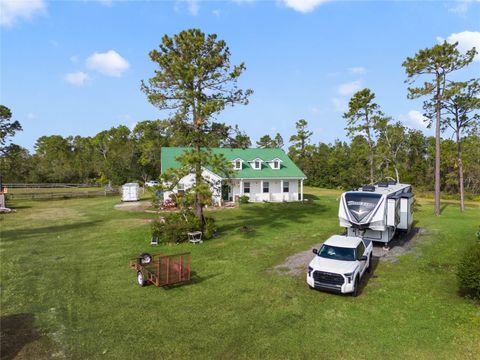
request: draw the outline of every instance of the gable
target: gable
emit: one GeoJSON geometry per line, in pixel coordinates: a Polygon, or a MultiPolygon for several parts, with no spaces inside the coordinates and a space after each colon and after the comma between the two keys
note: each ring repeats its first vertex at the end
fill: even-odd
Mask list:
{"type": "MultiPolygon", "coordinates": [[[[244,178],[248,179],[261,178],[306,178],[305,174],[301,171],[282,149],[265,149],[253,148],[241,149],[219,148],[211,148],[213,154],[223,154],[227,161],[233,162],[234,160],[241,159],[243,162],[242,170],[233,170],[232,178],[244,178]],[[261,159],[263,162],[260,170],[253,169],[251,162],[256,159],[261,159]],[[273,169],[267,163],[274,160],[280,160],[281,165],[279,169],[273,169]]],[[[180,163],[175,159],[189,148],[181,147],[162,147],[161,152],[161,171],[162,173],[168,169],[180,167],[180,163]]]]}

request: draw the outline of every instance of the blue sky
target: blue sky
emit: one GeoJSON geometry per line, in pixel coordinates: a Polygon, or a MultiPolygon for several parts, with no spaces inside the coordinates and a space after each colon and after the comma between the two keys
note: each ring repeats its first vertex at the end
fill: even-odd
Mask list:
{"type": "MultiPolygon", "coordinates": [[[[227,109],[218,119],[229,124],[237,124],[256,141],[262,134],[280,132],[286,141],[293,132],[296,119],[305,118],[314,132],[313,142],[332,142],[335,138],[346,139],[342,114],[352,93],[366,86],[376,93],[378,102],[384,112],[412,127],[431,133],[421,123],[421,101],[408,100],[402,61],[422,48],[429,47],[441,40],[459,41],[462,49],[475,45],[480,49],[480,1],[335,1],[313,0],[241,1],[90,1],[0,0],[2,8],[0,19],[0,102],[12,109],[15,118],[22,123],[24,129],[13,141],[31,150],[38,136],[55,134],[91,136],[102,130],[122,124],[132,127],[137,121],[168,117],[149,103],[140,89],[140,81],[151,77],[155,68],[147,53],[157,47],[163,34],[171,35],[187,28],[197,27],[208,33],[216,33],[229,44],[234,64],[244,60],[247,68],[240,82],[241,87],[254,89],[250,104],[227,109]]],[[[480,75],[480,55],[470,67],[457,73],[456,77],[465,79],[480,75]]]]}

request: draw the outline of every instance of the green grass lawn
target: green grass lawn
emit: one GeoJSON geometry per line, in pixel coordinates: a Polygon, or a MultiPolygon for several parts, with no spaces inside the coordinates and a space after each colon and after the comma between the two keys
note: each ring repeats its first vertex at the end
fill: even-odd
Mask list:
{"type": "Polygon", "coordinates": [[[440,218],[434,218],[431,204],[425,202],[416,214],[416,226],[427,229],[430,235],[423,235],[415,250],[400,257],[397,262],[380,262],[358,298],[335,295],[309,290],[303,276],[294,278],[267,271],[291,255],[320,243],[332,234],[338,233],[338,192],[307,188],[311,201],[307,203],[249,204],[240,208],[211,212],[221,227],[221,236],[198,245],[185,244],[152,248],[149,244],[149,225],[146,221],[155,215],[114,210],[112,206],[120,201],[118,197],[48,201],[24,201],[16,203],[17,213],[5,215],[0,219],[1,235],[1,287],[2,349],[23,359],[56,358],[88,359],[97,358],[121,359],[144,358],[273,358],[342,358],[371,359],[375,358],[458,359],[478,359],[480,352],[480,306],[457,295],[455,267],[462,251],[474,238],[475,231],[480,223],[480,207],[469,206],[462,215],[455,204],[446,204],[440,218]],[[135,273],[128,268],[128,260],[144,251],[170,253],[191,251],[194,277],[190,284],[169,289],[136,286],[135,273]],[[247,233],[238,230],[243,225],[251,226],[254,231],[247,233]]]}

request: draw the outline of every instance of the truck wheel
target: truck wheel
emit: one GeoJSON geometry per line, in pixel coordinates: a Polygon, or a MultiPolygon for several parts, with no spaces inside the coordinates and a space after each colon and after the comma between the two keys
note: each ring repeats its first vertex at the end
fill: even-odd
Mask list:
{"type": "Polygon", "coordinates": [[[369,272],[367,273],[371,273],[373,269],[372,266],[373,265],[372,262],[373,262],[372,260],[373,254],[371,254],[369,259],[367,271],[369,272]]]}
{"type": "Polygon", "coordinates": [[[143,287],[145,284],[145,280],[143,275],[141,271],[138,271],[137,274],[137,281],[139,285],[143,287]]]}
{"type": "Polygon", "coordinates": [[[357,297],[359,292],[360,283],[360,279],[358,275],[357,275],[355,279],[354,286],[354,288],[352,294],[353,297],[357,297]]]}

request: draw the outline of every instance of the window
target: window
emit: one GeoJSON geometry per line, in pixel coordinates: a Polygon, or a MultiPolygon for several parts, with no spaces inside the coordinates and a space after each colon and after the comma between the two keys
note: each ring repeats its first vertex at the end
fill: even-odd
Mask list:
{"type": "Polygon", "coordinates": [[[363,243],[364,242],[360,242],[360,243],[357,247],[356,252],[357,252],[356,256],[357,254],[357,259],[364,255],[365,251],[365,247],[363,243]]]}
{"type": "Polygon", "coordinates": [[[243,191],[245,194],[249,194],[250,192],[250,182],[244,182],[244,183],[243,187],[244,185],[243,191]]]}
{"type": "Polygon", "coordinates": [[[263,182],[263,193],[269,193],[269,182],[263,182]]]}
{"type": "Polygon", "coordinates": [[[177,192],[180,193],[184,193],[185,191],[185,189],[184,184],[180,183],[178,183],[177,186],[177,192]]]}
{"type": "Polygon", "coordinates": [[[289,182],[287,181],[285,182],[284,180],[283,185],[283,191],[284,193],[288,193],[289,191],[289,182]]]}
{"type": "Polygon", "coordinates": [[[276,161],[273,161],[273,169],[279,169],[280,165],[278,160],[274,160],[276,161]]]}
{"type": "Polygon", "coordinates": [[[242,168],[242,164],[241,160],[235,160],[234,163],[234,169],[237,170],[241,170],[242,168]]]}
{"type": "Polygon", "coordinates": [[[318,256],[324,258],[337,260],[344,261],[355,261],[355,248],[346,248],[327,245],[324,244],[318,253],[318,256]]]}
{"type": "Polygon", "coordinates": [[[260,169],[260,161],[256,160],[255,162],[254,160],[254,169],[260,169]]]}

